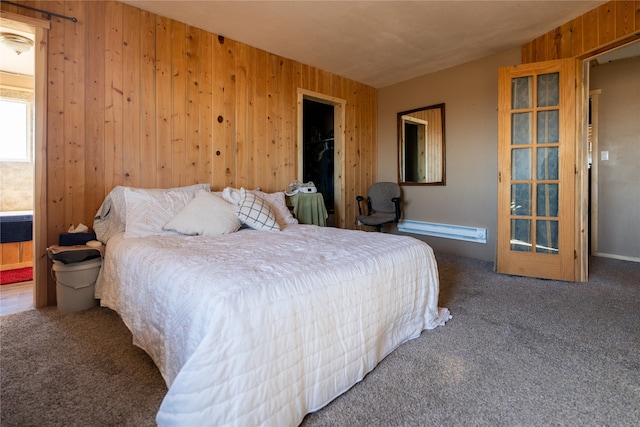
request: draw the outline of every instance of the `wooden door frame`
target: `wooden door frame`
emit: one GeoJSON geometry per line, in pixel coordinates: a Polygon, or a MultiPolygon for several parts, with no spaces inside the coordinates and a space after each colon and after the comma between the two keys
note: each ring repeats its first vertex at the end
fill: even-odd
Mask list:
{"type": "Polygon", "coordinates": [[[588,63],[575,57],[576,65],[576,81],[579,85],[576,89],[576,130],[575,141],[576,149],[575,172],[575,235],[574,280],[578,282],[586,282],[588,278],[589,240],[589,176],[588,157],[589,153],[587,128],[589,111],[588,72],[588,63]]]}
{"type": "MultiPolygon", "coordinates": [[[[592,134],[590,151],[592,156],[591,169],[591,176],[590,180],[591,187],[589,195],[591,199],[590,222],[590,233],[591,253],[597,255],[598,237],[598,193],[597,189],[598,183],[598,175],[599,161],[598,156],[593,154],[599,152],[598,147],[598,119],[599,97],[601,90],[588,90],[589,95],[588,99],[591,106],[591,118],[592,134]]],[[[588,126],[589,118],[587,115],[586,125],[588,126]]],[[[587,136],[587,147],[588,145],[588,134],[587,136]]],[[[591,86],[587,83],[586,87],[591,86]]]]}
{"type": "MultiPolygon", "coordinates": [[[[588,163],[589,146],[588,139],[589,107],[589,99],[591,94],[589,76],[589,62],[599,55],[629,44],[640,41],[640,34],[635,33],[619,39],[611,43],[603,45],[579,55],[575,59],[582,63],[575,68],[581,72],[580,79],[581,87],[577,88],[577,96],[582,97],[576,102],[582,102],[582,108],[580,118],[578,116],[576,142],[577,154],[576,163],[577,167],[576,172],[576,203],[578,204],[576,212],[576,222],[580,225],[576,235],[576,246],[579,250],[576,259],[576,280],[585,283],[588,279],[589,241],[592,237],[589,233],[589,186],[588,163]]],[[[597,227],[593,227],[594,222],[592,217],[591,233],[597,233],[597,227]]],[[[593,161],[592,168],[597,163],[593,161]]],[[[595,152],[594,146],[591,152],[595,152]]],[[[592,169],[592,177],[595,170],[592,169]]]]}
{"type": "Polygon", "coordinates": [[[48,230],[47,215],[47,188],[46,184],[47,168],[47,144],[46,140],[47,118],[47,62],[48,46],[47,41],[50,24],[48,20],[33,18],[10,12],[1,11],[0,20],[3,26],[31,33],[35,36],[34,50],[35,58],[34,83],[34,173],[33,236],[33,270],[34,292],[33,300],[35,308],[47,306],[55,300],[55,287],[49,288],[48,272],[47,239],[48,230]]]}
{"type": "MultiPolygon", "coordinates": [[[[633,262],[637,262],[637,258],[629,258],[606,254],[598,251],[598,222],[599,224],[598,211],[599,204],[598,195],[598,190],[599,168],[600,159],[598,155],[599,151],[599,141],[598,137],[599,129],[598,117],[599,109],[599,97],[602,92],[601,89],[590,89],[590,82],[589,73],[591,61],[595,59],[602,54],[635,43],[640,43],[640,37],[636,37],[630,42],[622,45],[617,44],[609,49],[583,59],[583,92],[585,109],[582,119],[582,129],[584,133],[583,143],[583,147],[588,157],[589,147],[588,133],[589,117],[589,104],[591,99],[592,138],[591,153],[592,153],[591,174],[589,179],[587,168],[587,180],[584,190],[584,201],[587,210],[585,216],[583,224],[584,229],[590,230],[587,240],[587,246],[590,241],[591,248],[585,248],[587,260],[590,255],[617,259],[628,260],[633,262]],[[591,198],[591,203],[590,210],[588,205],[589,197],[591,198]],[[589,184],[592,186],[589,190],[589,184]]],[[[589,266],[585,265],[585,282],[587,275],[586,269],[589,266]]],[[[588,162],[587,156],[583,162],[588,162]]]]}
{"type": "Polygon", "coordinates": [[[297,172],[298,180],[303,181],[304,148],[303,143],[304,138],[303,133],[303,102],[305,99],[333,106],[334,110],[334,222],[337,227],[342,228],[346,228],[345,215],[345,207],[342,202],[345,198],[345,187],[343,177],[345,169],[345,128],[346,100],[320,93],[298,88],[297,93],[298,122],[297,129],[297,172]]]}

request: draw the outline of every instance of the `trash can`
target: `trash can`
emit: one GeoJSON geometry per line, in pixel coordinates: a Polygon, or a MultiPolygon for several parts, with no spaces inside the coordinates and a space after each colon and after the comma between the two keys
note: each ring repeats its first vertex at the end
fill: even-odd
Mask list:
{"type": "Polygon", "coordinates": [[[57,305],[58,309],[63,312],[72,312],[79,311],[91,308],[97,305],[97,301],[94,296],[95,289],[95,285],[102,263],[102,258],[95,258],[89,260],[67,264],[60,261],[53,260],[52,272],[55,273],[57,305]]]}

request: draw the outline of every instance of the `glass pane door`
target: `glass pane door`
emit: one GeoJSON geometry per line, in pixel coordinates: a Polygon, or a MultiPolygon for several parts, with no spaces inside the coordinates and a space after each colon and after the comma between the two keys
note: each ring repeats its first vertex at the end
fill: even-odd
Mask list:
{"type": "Polygon", "coordinates": [[[573,280],[574,227],[573,206],[575,198],[573,176],[575,157],[575,62],[564,60],[504,68],[500,70],[499,119],[499,145],[498,272],[537,277],[573,280]]]}
{"type": "Polygon", "coordinates": [[[559,73],[555,72],[534,76],[512,77],[511,136],[511,196],[510,200],[511,218],[511,236],[510,243],[511,251],[536,252],[558,255],[558,187],[559,73]]]}

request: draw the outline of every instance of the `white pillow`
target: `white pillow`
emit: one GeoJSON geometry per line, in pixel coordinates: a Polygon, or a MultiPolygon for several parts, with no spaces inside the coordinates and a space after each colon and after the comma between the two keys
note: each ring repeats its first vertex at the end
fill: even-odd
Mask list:
{"type": "Polygon", "coordinates": [[[159,191],[149,191],[129,188],[125,188],[124,192],[126,207],[126,221],[124,238],[142,237],[169,234],[177,234],[163,230],[164,225],[169,221],[194,198],[194,194],[188,192],[171,190],[159,191]]]}
{"type": "Polygon", "coordinates": [[[223,199],[232,204],[237,206],[239,202],[240,198],[240,189],[238,189],[230,187],[225,187],[223,190],[222,195],[223,199]]]}
{"type": "MultiPolygon", "coordinates": [[[[265,193],[259,190],[252,190],[248,193],[252,193],[262,198],[275,214],[276,221],[282,230],[287,224],[298,224],[298,220],[294,218],[286,204],[284,192],[269,193],[265,193]]],[[[228,202],[235,205],[238,205],[240,198],[240,190],[226,186],[222,193],[222,197],[228,202]]]]}
{"type": "Polygon", "coordinates": [[[240,197],[236,213],[239,219],[245,224],[257,230],[272,231],[279,231],[280,227],[276,221],[274,213],[265,201],[258,196],[241,188],[240,191],[240,197]]]}
{"type": "Polygon", "coordinates": [[[235,207],[224,200],[219,196],[201,189],[192,200],[175,216],[164,226],[164,230],[175,231],[182,234],[191,235],[216,236],[232,233],[238,230],[241,226],[241,222],[235,212],[235,207]]]}
{"type": "Polygon", "coordinates": [[[189,193],[193,196],[201,189],[208,191],[210,190],[210,184],[207,183],[203,184],[196,184],[188,186],[165,189],[148,189],[120,186],[114,187],[106,197],[98,211],[94,219],[93,227],[99,241],[105,243],[114,235],[125,230],[126,226],[126,203],[124,195],[125,190],[128,188],[151,193],[162,193],[168,191],[177,191],[189,193]]]}

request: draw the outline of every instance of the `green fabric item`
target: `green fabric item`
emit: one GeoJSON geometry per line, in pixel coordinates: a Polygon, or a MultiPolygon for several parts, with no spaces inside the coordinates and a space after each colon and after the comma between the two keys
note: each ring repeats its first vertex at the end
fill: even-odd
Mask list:
{"type": "Polygon", "coordinates": [[[323,197],[321,193],[312,193],[310,194],[299,193],[288,197],[290,203],[293,207],[293,213],[296,218],[302,224],[313,224],[321,226],[326,226],[326,220],[328,216],[324,202],[323,197]]]}

